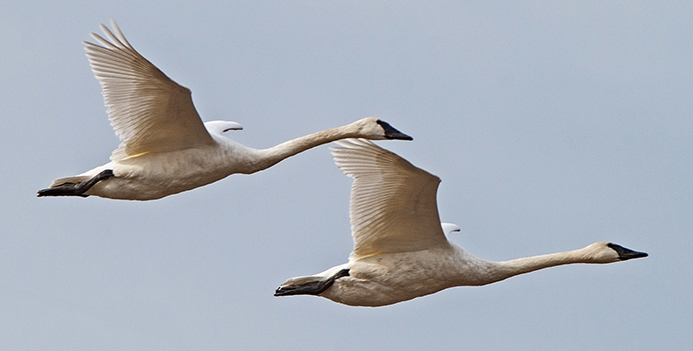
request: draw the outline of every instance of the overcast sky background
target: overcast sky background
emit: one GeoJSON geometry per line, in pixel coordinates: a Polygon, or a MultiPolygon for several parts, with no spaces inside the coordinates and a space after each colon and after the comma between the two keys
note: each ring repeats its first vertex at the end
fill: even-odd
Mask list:
{"type": "Polygon", "coordinates": [[[0,5],[0,115],[1,182],[0,241],[0,350],[114,350],[443,349],[498,350],[693,349],[693,48],[693,2],[418,2],[228,2],[138,1],[96,4],[91,1],[3,1],[0,5]],[[118,141],[108,123],[99,84],[90,71],[81,42],[114,17],[133,46],[175,81],[191,89],[197,109],[204,120],[225,119],[241,122],[245,129],[230,135],[248,146],[262,147],[373,115],[414,136],[414,142],[386,141],[378,143],[442,179],[438,197],[441,219],[463,227],[450,239],[481,258],[500,260],[579,248],[596,241],[610,241],[650,254],[650,258],[607,265],[578,265],[547,269],[484,287],[461,287],[383,308],[353,308],[312,296],[274,298],[274,289],[289,277],[312,274],[345,262],[352,248],[348,211],[350,180],[333,164],[327,145],[315,148],[252,176],[236,175],[203,188],[146,203],[95,198],[35,198],[35,192],[60,177],[74,175],[107,162],[118,141]]]}

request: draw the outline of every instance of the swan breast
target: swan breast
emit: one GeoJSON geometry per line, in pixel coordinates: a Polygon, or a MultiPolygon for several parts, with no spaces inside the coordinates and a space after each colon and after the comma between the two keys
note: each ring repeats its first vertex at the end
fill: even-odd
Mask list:
{"type": "MultiPolygon", "coordinates": [[[[151,200],[193,189],[197,187],[215,182],[235,173],[243,166],[243,162],[233,162],[234,158],[242,160],[244,155],[235,155],[232,149],[212,146],[205,146],[172,152],[158,153],[147,153],[112,162],[108,166],[113,169],[115,176],[104,181],[99,182],[86,192],[87,194],[119,199],[151,200]]],[[[103,167],[98,167],[84,174],[92,173],[103,167]]]]}
{"type": "MultiPolygon", "coordinates": [[[[382,254],[361,259],[350,263],[349,268],[349,276],[337,279],[334,285],[320,295],[336,302],[354,306],[379,306],[392,304],[431,294],[450,287],[460,285],[461,278],[459,272],[468,270],[473,272],[478,264],[470,254],[460,255],[457,247],[433,249],[402,253],[382,254]]],[[[476,283],[477,279],[471,277],[465,280],[476,283]]]]}

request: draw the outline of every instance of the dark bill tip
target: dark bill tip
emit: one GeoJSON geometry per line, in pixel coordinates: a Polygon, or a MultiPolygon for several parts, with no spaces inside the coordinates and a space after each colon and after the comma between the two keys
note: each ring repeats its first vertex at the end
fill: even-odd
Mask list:
{"type": "Polygon", "coordinates": [[[410,136],[405,134],[393,127],[388,123],[384,121],[378,119],[377,123],[384,129],[386,138],[392,140],[406,140],[410,141],[414,139],[410,136]]]}
{"type": "Polygon", "coordinates": [[[618,253],[620,260],[626,260],[638,258],[648,257],[648,254],[644,252],[638,252],[621,246],[613,243],[608,243],[607,245],[618,253]]]}

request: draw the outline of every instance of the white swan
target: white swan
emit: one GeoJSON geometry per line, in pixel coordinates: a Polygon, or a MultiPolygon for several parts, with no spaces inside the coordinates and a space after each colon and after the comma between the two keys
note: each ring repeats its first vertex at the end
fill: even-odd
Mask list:
{"type": "Polygon", "coordinates": [[[412,299],[455,286],[478,286],[500,281],[513,276],[553,266],[576,263],[609,263],[647,256],[647,253],[637,252],[612,243],[599,242],[577,250],[497,262],[478,259],[447,240],[444,233],[460,230],[455,224],[440,223],[436,201],[436,191],[441,179],[415,166],[393,153],[383,149],[366,140],[349,139],[338,143],[343,147],[331,149],[337,166],[347,175],[354,178],[351,195],[350,214],[354,248],[347,263],[329,269],[314,276],[291,278],[276,290],[275,296],[307,294],[321,296],[339,303],[357,306],[382,306],[412,299]]]}
{"type": "Polygon", "coordinates": [[[249,174],[263,170],[291,156],[316,146],[343,138],[356,137],[371,139],[390,139],[413,140],[385,122],[372,117],[365,118],[344,126],[304,136],[267,149],[258,150],[241,145],[222,135],[226,131],[243,129],[237,122],[221,121],[202,122],[193,104],[190,90],[177,84],[137,52],[127,41],[116,23],[111,21],[117,37],[102,23],[101,28],[110,41],[92,32],[91,36],[102,45],[84,42],[86,52],[93,72],[101,84],[110,122],[122,142],[111,156],[111,162],[76,176],[55,180],[48,189],[39,190],[38,196],[97,196],[116,199],[153,200],[215,182],[235,173],[249,174]]]}

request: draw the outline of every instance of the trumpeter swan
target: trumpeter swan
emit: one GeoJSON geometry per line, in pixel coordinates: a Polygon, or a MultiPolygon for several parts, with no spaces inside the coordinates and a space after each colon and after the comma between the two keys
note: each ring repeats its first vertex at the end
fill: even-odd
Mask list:
{"type": "Polygon", "coordinates": [[[86,53],[95,76],[101,84],[110,122],[122,142],[111,155],[109,163],[76,176],[56,179],[49,188],[38,191],[38,196],[97,196],[116,199],[147,200],[157,199],[214,182],[236,173],[249,174],[268,168],[284,159],[316,146],[343,138],[356,137],[379,140],[388,139],[413,140],[384,121],[371,117],[365,118],[344,126],[319,132],[294,139],[267,149],[255,149],[244,146],[224,136],[225,131],[242,129],[239,123],[226,121],[202,122],[193,104],[190,90],[176,83],[136,51],[125,38],[116,23],[112,21],[115,35],[102,23],[101,28],[109,41],[94,33],[90,34],[100,45],[84,42],[86,53]]]}
{"type": "Polygon", "coordinates": [[[338,143],[342,146],[331,149],[335,162],[344,173],[354,179],[351,192],[350,215],[354,247],[347,263],[329,269],[316,275],[289,279],[276,290],[275,296],[307,294],[321,296],[339,303],[357,306],[379,306],[392,304],[437,292],[455,286],[479,286],[503,280],[513,276],[553,266],[576,263],[608,263],[643,257],[648,254],[634,251],[612,243],[598,242],[581,249],[499,262],[486,261],[473,256],[445,238],[445,233],[460,230],[455,224],[440,223],[435,194],[441,179],[417,167],[395,154],[381,148],[366,140],[347,139],[338,143]]]}

